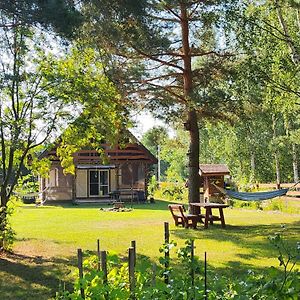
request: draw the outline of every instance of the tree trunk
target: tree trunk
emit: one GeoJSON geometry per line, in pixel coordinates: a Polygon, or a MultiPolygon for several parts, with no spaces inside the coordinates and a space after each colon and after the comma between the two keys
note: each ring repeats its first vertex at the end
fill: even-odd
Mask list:
{"type": "MultiPolygon", "coordinates": [[[[294,181],[296,184],[299,180],[298,165],[297,151],[297,147],[296,144],[292,142],[292,159],[293,169],[294,181]]],[[[290,120],[288,116],[286,116],[285,119],[285,126],[286,132],[286,136],[290,141],[290,129],[291,125],[290,120]]]]}
{"type": "MultiPolygon", "coordinates": [[[[280,180],[281,182],[280,175],[280,166],[279,157],[277,149],[275,149],[274,152],[274,156],[276,172],[276,188],[279,189],[280,189],[280,180]]],[[[272,122],[273,136],[273,140],[275,140],[277,136],[276,131],[276,119],[275,115],[272,115],[272,122]]]]}
{"type": "Polygon", "coordinates": [[[182,42],[183,62],[184,72],[183,70],[184,95],[187,105],[188,110],[187,129],[190,134],[189,159],[189,172],[188,176],[189,186],[189,193],[188,197],[189,203],[198,202],[200,201],[199,186],[199,135],[198,120],[196,111],[193,107],[193,79],[191,63],[191,54],[189,36],[189,19],[188,19],[186,3],[180,3],[181,14],[181,18],[180,20],[181,24],[182,42]]]}
{"type": "Polygon", "coordinates": [[[276,188],[279,189],[280,189],[280,184],[281,180],[280,175],[280,165],[278,156],[277,151],[276,151],[274,155],[275,164],[276,168],[276,188]]]}
{"type": "Polygon", "coordinates": [[[297,151],[296,144],[293,143],[292,146],[293,165],[294,181],[296,184],[299,180],[299,175],[298,166],[298,162],[297,151]]]}
{"type": "Polygon", "coordinates": [[[5,232],[7,223],[7,203],[8,201],[5,189],[4,189],[2,185],[1,190],[1,197],[0,216],[0,234],[1,232],[0,239],[0,251],[3,251],[5,248],[5,236],[2,234],[5,232]]]}
{"type": "Polygon", "coordinates": [[[253,183],[256,182],[256,165],[255,158],[255,154],[252,150],[250,159],[251,169],[251,175],[253,183]]]}
{"type": "Polygon", "coordinates": [[[188,197],[189,203],[194,203],[200,201],[199,188],[200,183],[199,172],[199,131],[197,119],[197,115],[195,110],[191,110],[188,115],[188,119],[190,126],[190,131],[189,129],[190,136],[189,159],[189,178],[188,176],[189,184],[189,192],[188,197]]]}

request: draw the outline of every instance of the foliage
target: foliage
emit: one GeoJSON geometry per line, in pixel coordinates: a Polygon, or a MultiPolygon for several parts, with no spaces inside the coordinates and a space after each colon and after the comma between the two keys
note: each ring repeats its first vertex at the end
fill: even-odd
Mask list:
{"type": "MultiPolygon", "coordinates": [[[[103,150],[99,145],[104,142],[115,144],[121,139],[123,131],[127,123],[127,112],[124,111],[124,107],[127,103],[121,98],[112,82],[109,81],[104,72],[104,67],[101,61],[101,52],[86,47],[82,49],[78,46],[71,49],[70,53],[60,59],[54,56],[47,57],[43,64],[43,71],[47,81],[54,82],[58,85],[51,90],[51,94],[56,98],[63,99],[65,103],[72,105],[73,114],[69,121],[72,121],[60,136],[60,142],[57,148],[57,153],[60,158],[65,173],[74,173],[74,167],[72,154],[80,149],[91,148],[98,150],[100,154],[103,154],[103,150]]],[[[65,122],[69,117],[65,114],[65,122]]]]}
{"type": "Polygon", "coordinates": [[[154,192],[154,197],[158,199],[164,199],[170,201],[176,201],[187,202],[187,189],[184,183],[182,181],[180,182],[161,182],[159,186],[154,192]]]}
{"type": "Polygon", "coordinates": [[[13,229],[11,225],[10,219],[14,212],[13,204],[9,203],[11,204],[7,207],[1,207],[0,210],[0,217],[3,222],[0,227],[4,229],[0,231],[0,238],[3,242],[2,248],[6,251],[11,251],[14,241],[15,241],[16,233],[13,229]]]}
{"type": "MultiPolygon", "coordinates": [[[[56,14],[52,14],[54,6],[61,9],[60,14],[70,21],[77,15],[72,9],[73,5],[64,1],[47,2],[43,4],[39,1],[31,0],[13,2],[1,1],[0,6],[1,23],[0,30],[0,62],[2,70],[0,77],[0,142],[1,148],[0,167],[1,173],[0,190],[1,204],[0,227],[1,231],[0,250],[4,249],[5,239],[5,233],[11,239],[10,228],[6,219],[9,215],[8,205],[15,187],[27,164],[28,158],[34,156],[36,148],[55,135],[64,114],[68,114],[62,100],[51,96],[49,92],[53,87],[53,83],[45,82],[43,73],[39,67],[46,51],[45,44],[53,42],[50,28],[70,35],[73,30],[71,24],[63,26],[64,21],[56,14]],[[49,31],[46,33],[42,30],[48,27],[49,31]]],[[[50,45],[47,50],[52,51],[50,45]]]]}
{"type": "Polygon", "coordinates": [[[168,138],[168,134],[166,128],[161,126],[157,126],[150,129],[144,134],[142,138],[142,142],[150,151],[153,155],[156,155],[158,150],[158,146],[160,146],[164,144],[168,138]]]}
{"type": "Polygon", "coordinates": [[[166,185],[160,189],[163,195],[167,196],[167,199],[171,199],[173,201],[182,201],[183,199],[183,194],[185,187],[181,184],[180,183],[176,183],[172,184],[166,185]]]}
{"type": "Polygon", "coordinates": [[[151,176],[149,181],[148,184],[148,195],[151,197],[153,197],[155,192],[159,187],[159,185],[156,179],[156,176],[154,175],[152,176],[151,176]]]}
{"type": "MultiPolygon", "coordinates": [[[[166,128],[161,126],[154,126],[154,127],[148,130],[142,137],[142,142],[145,147],[155,156],[159,159],[160,167],[160,179],[164,181],[166,169],[168,168],[168,163],[162,158],[162,154],[161,152],[169,138],[168,135],[166,128]]],[[[158,175],[158,165],[154,165],[152,168],[153,168],[153,172],[158,175]]]]}
{"type": "MultiPolygon", "coordinates": [[[[74,36],[75,29],[82,21],[82,16],[75,8],[74,3],[70,1],[60,0],[45,1],[33,0],[28,0],[9,2],[5,0],[0,0],[0,10],[7,16],[11,17],[18,16],[21,23],[27,26],[41,26],[49,31],[54,31],[62,36],[69,38],[74,36]]],[[[10,26],[9,22],[0,25],[4,26],[10,26]]]]}
{"type": "MultiPolygon", "coordinates": [[[[11,8],[15,9],[15,14],[9,14],[6,10],[0,11],[4,25],[0,27],[0,62],[3,70],[0,76],[0,118],[0,145],[1,149],[0,164],[1,176],[0,185],[1,207],[6,207],[18,182],[19,178],[24,174],[25,167],[37,171],[38,165],[42,168],[43,176],[50,162],[38,162],[38,155],[42,145],[58,138],[64,128],[73,121],[81,114],[80,121],[71,125],[64,135],[64,141],[75,134],[75,129],[79,122],[87,124],[94,124],[89,131],[81,128],[83,133],[74,135],[79,139],[88,137],[99,138],[103,137],[96,134],[96,128],[107,128],[107,133],[113,133],[112,136],[116,136],[123,124],[125,114],[118,113],[120,104],[118,95],[113,85],[103,73],[103,69],[97,61],[96,52],[89,49],[84,51],[74,50],[65,56],[61,53],[57,54],[51,47],[55,40],[38,26],[33,27],[34,22],[22,22],[23,17],[18,11],[17,3],[11,8]],[[47,44],[51,45],[46,49],[47,44]],[[97,121],[101,119],[102,123],[97,121]]],[[[68,172],[72,172],[70,161],[72,145],[63,147],[61,151],[62,163],[68,172]]],[[[1,218],[7,216],[3,213],[0,217],[0,229],[5,232],[6,221],[1,218]]],[[[0,250],[3,242],[0,238],[0,250]]]]}
{"type": "MultiPolygon", "coordinates": [[[[243,66],[240,73],[241,80],[237,81],[240,86],[239,92],[246,98],[257,98],[257,107],[265,116],[264,129],[256,131],[263,134],[268,133],[269,145],[266,145],[272,154],[268,160],[273,159],[273,164],[270,169],[275,174],[277,182],[284,181],[298,181],[298,167],[299,161],[297,153],[298,149],[297,142],[294,138],[299,126],[299,108],[297,104],[299,97],[297,90],[299,78],[298,70],[299,64],[299,41],[296,37],[299,30],[299,4],[293,1],[265,1],[253,3],[244,3],[237,27],[243,28],[242,23],[247,29],[237,36],[241,48],[245,52],[243,66]]],[[[253,143],[254,147],[254,155],[258,161],[260,153],[256,153],[257,144],[253,143]]],[[[256,113],[247,117],[250,119],[257,120],[256,113]]],[[[244,119],[245,125],[247,125],[247,119],[244,119]]],[[[246,147],[251,147],[251,141],[246,147]]],[[[244,137],[248,136],[247,132],[244,137]]]]}

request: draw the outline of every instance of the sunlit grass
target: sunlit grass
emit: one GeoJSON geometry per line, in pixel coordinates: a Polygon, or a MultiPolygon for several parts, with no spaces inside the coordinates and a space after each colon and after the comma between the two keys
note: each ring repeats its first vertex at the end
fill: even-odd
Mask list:
{"type": "Polygon", "coordinates": [[[62,257],[75,255],[77,247],[92,250],[96,248],[96,240],[100,239],[101,249],[113,250],[124,256],[131,241],[136,240],[138,251],[142,254],[156,259],[159,255],[159,248],[163,242],[163,223],[166,221],[170,222],[171,234],[171,239],[176,240],[181,246],[188,237],[196,240],[197,253],[201,256],[204,251],[211,253],[210,260],[212,264],[223,265],[232,260],[236,260],[249,263],[264,265],[268,256],[268,251],[263,251],[263,247],[270,249],[267,237],[277,231],[281,230],[281,225],[286,224],[286,234],[290,240],[295,238],[299,224],[299,215],[294,215],[275,212],[266,212],[237,209],[225,209],[227,228],[223,230],[218,223],[205,231],[200,224],[198,230],[175,228],[170,214],[166,207],[168,203],[163,201],[156,204],[147,204],[135,206],[134,210],[127,212],[112,212],[102,211],[97,207],[79,206],[41,207],[27,206],[18,208],[13,220],[14,227],[17,233],[17,240],[14,251],[20,252],[29,251],[31,255],[55,256],[62,257]]]}

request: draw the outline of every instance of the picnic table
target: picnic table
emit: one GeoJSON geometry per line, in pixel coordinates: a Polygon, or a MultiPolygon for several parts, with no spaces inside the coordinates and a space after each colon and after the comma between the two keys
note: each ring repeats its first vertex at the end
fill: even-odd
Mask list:
{"type": "Polygon", "coordinates": [[[206,229],[209,227],[208,226],[209,221],[211,225],[212,225],[214,221],[221,221],[221,225],[224,229],[226,225],[223,211],[223,208],[226,208],[230,206],[226,204],[212,203],[190,203],[190,206],[193,208],[200,208],[200,210],[199,214],[201,214],[201,208],[203,208],[205,209],[204,222],[204,228],[206,229]],[[213,215],[212,210],[214,209],[218,209],[219,211],[219,216],[213,215]]]}

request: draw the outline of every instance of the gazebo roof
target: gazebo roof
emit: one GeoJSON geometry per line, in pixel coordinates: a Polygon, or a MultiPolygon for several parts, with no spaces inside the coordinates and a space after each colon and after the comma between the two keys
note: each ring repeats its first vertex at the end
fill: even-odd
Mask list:
{"type": "Polygon", "coordinates": [[[199,167],[199,172],[201,176],[210,175],[229,175],[230,173],[229,169],[228,169],[227,165],[223,164],[200,164],[199,167]]]}

